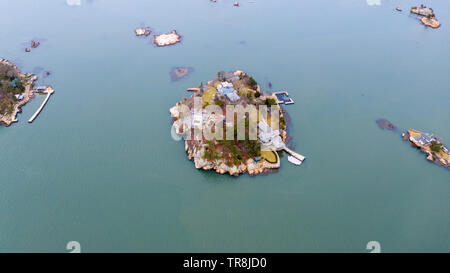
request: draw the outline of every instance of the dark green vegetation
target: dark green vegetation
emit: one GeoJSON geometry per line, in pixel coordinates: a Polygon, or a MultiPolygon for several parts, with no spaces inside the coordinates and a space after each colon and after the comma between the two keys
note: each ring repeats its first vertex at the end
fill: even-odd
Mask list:
{"type": "Polygon", "coordinates": [[[15,95],[24,93],[25,89],[25,84],[26,80],[21,76],[19,71],[12,66],[0,62],[0,115],[4,115],[11,114],[17,101],[15,95]]]}
{"type": "Polygon", "coordinates": [[[276,105],[276,100],[273,98],[267,98],[264,103],[265,103],[265,105],[269,106],[276,105]]]}
{"type": "Polygon", "coordinates": [[[249,140],[248,123],[246,127],[246,136],[245,140],[237,140],[237,126],[235,122],[234,128],[235,140],[223,140],[207,141],[203,158],[204,158],[210,161],[214,160],[223,159],[228,166],[237,165],[244,163],[250,158],[259,157],[261,154],[261,143],[257,140],[249,140]]]}
{"type": "Polygon", "coordinates": [[[439,143],[435,141],[432,141],[430,147],[431,150],[438,153],[439,152],[442,150],[442,143],[439,143]]]}

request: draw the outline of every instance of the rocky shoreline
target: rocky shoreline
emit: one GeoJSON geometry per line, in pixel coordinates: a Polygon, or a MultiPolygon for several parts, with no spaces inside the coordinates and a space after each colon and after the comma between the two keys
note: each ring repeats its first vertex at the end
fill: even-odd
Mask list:
{"type": "Polygon", "coordinates": [[[13,110],[10,114],[6,115],[0,114],[0,123],[7,127],[18,121],[16,117],[18,113],[22,112],[22,107],[35,97],[36,90],[34,88],[34,82],[39,78],[33,74],[26,74],[28,73],[22,74],[19,68],[7,60],[3,59],[0,59],[1,64],[9,66],[18,72],[21,78],[27,79],[25,86],[25,90],[23,94],[23,98],[15,104],[13,110]]]}
{"type": "Polygon", "coordinates": [[[178,43],[181,42],[181,36],[176,32],[178,31],[174,30],[169,33],[159,34],[161,35],[155,35],[153,41],[156,46],[161,47],[173,45],[178,43]]]}
{"type": "Polygon", "coordinates": [[[426,26],[433,27],[431,28],[436,28],[440,27],[440,22],[435,18],[430,18],[424,17],[419,20],[426,26]]]}
{"type": "Polygon", "coordinates": [[[402,139],[410,142],[412,146],[417,148],[421,150],[426,155],[426,159],[431,162],[435,164],[446,168],[446,169],[450,170],[450,153],[447,148],[441,143],[440,139],[432,135],[421,132],[410,128],[407,132],[402,133],[402,139]]]}
{"type": "Polygon", "coordinates": [[[172,81],[176,81],[188,76],[194,69],[191,67],[175,67],[171,70],[170,75],[172,81]]]}
{"type": "Polygon", "coordinates": [[[224,161],[220,159],[213,161],[209,161],[203,158],[204,154],[204,149],[199,149],[194,145],[189,145],[188,139],[185,142],[185,150],[188,156],[188,159],[194,161],[195,168],[199,169],[208,170],[214,170],[220,174],[225,174],[227,173],[232,176],[238,176],[243,173],[248,172],[250,176],[267,173],[271,170],[280,168],[280,159],[277,153],[277,163],[270,163],[263,160],[256,162],[252,159],[248,159],[246,162],[241,164],[237,166],[228,166],[224,161]]]}

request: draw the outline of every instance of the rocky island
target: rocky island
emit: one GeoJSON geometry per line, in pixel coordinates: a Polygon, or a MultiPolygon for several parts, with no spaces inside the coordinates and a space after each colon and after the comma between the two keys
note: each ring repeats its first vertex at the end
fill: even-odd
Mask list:
{"type": "Polygon", "coordinates": [[[403,139],[411,142],[412,145],[420,150],[427,155],[427,160],[436,164],[444,167],[450,170],[450,153],[448,149],[442,142],[439,138],[431,134],[421,132],[413,129],[410,129],[406,132],[401,135],[403,139]]]}
{"type": "MultiPolygon", "coordinates": [[[[31,40],[30,44],[32,49],[35,49],[39,47],[40,46],[40,42],[39,41],[31,40]]],[[[27,47],[26,49],[25,47],[25,52],[31,52],[31,49],[27,47]]]]}
{"type": "Polygon", "coordinates": [[[136,36],[140,37],[143,36],[149,36],[151,33],[151,29],[148,27],[138,27],[140,28],[136,28],[135,31],[136,36]]]}
{"type": "Polygon", "coordinates": [[[214,170],[221,174],[229,173],[234,176],[247,172],[251,175],[263,173],[280,167],[280,158],[277,151],[284,150],[297,160],[298,165],[306,158],[290,150],[285,143],[287,138],[286,125],[282,110],[274,95],[264,95],[256,81],[242,70],[228,73],[219,72],[216,78],[210,81],[205,85],[201,84],[199,88],[190,88],[193,94],[179,102],[169,111],[173,121],[172,130],[173,136],[181,136],[185,141],[185,148],[189,160],[193,160],[196,168],[207,170],[214,170]]]}
{"type": "Polygon", "coordinates": [[[32,74],[22,73],[19,68],[7,60],[3,59],[0,59],[0,123],[6,126],[10,126],[12,123],[17,122],[16,117],[17,113],[21,112],[21,107],[31,100],[33,98],[36,91],[33,87],[34,82],[38,77],[32,74]]]}
{"type": "Polygon", "coordinates": [[[433,28],[437,28],[440,26],[440,22],[435,18],[434,10],[423,5],[419,6],[421,7],[412,7],[410,11],[410,12],[421,16],[423,17],[419,20],[426,26],[428,26],[433,28]]]}
{"type": "Polygon", "coordinates": [[[181,42],[181,37],[176,31],[176,30],[171,31],[173,32],[157,35],[154,36],[154,44],[158,46],[158,47],[162,47],[176,44],[177,43],[181,42]]]}

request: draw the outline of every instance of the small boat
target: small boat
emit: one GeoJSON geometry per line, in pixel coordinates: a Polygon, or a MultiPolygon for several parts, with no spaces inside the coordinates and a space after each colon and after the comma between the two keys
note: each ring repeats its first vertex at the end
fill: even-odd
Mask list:
{"type": "Polygon", "coordinates": [[[298,159],[292,156],[288,156],[288,161],[296,165],[301,165],[302,163],[303,162],[298,159]]]}
{"type": "Polygon", "coordinates": [[[402,9],[398,7],[395,9],[398,11],[402,11],[402,9]]]}

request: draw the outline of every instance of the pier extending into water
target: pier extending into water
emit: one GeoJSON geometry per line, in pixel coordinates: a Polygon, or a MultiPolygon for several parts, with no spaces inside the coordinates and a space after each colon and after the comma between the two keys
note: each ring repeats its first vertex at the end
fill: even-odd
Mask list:
{"type": "Polygon", "coordinates": [[[200,91],[200,88],[188,88],[187,91],[192,92],[196,92],[200,91]]]}
{"type": "Polygon", "coordinates": [[[292,156],[302,162],[307,158],[295,152],[285,146],[284,148],[284,152],[285,151],[292,156]]]}
{"type": "Polygon", "coordinates": [[[33,115],[28,121],[30,123],[32,123],[35,119],[40,113],[41,112],[48,101],[50,97],[54,92],[54,91],[50,86],[48,87],[47,87],[45,91],[42,92],[47,94],[47,95],[45,99],[41,105],[33,115]]]}
{"type": "Polygon", "coordinates": [[[288,92],[286,91],[277,91],[279,92],[274,92],[273,91],[272,96],[274,96],[278,104],[286,104],[284,105],[294,104],[294,101],[289,96],[288,92]]]}

